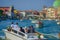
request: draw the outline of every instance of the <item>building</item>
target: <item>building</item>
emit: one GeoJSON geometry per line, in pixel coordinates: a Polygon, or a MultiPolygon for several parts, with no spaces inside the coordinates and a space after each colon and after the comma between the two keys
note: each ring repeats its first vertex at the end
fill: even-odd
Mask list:
{"type": "Polygon", "coordinates": [[[51,7],[50,6],[47,10],[47,14],[48,12],[47,17],[50,18],[56,18],[57,16],[57,10],[55,8],[51,7]]]}
{"type": "Polygon", "coordinates": [[[11,12],[10,8],[11,9],[10,7],[0,7],[0,10],[3,10],[3,13],[1,14],[8,14],[6,15],[11,16],[10,10],[11,12]]]}
{"type": "Polygon", "coordinates": [[[57,15],[59,19],[60,17],[60,7],[58,7],[57,10],[57,15]]]}
{"type": "Polygon", "coordinates": [[[45,6],[43,6],[43,8],[39,13],[40,17],[43,18],[47,18],[47,13],[48,15],[47,11],[47,7],[45,6]]]}
{"type": "Polygon", "coordinates": [[[1,14],[7,14],[8,16],[12,16],[12,14],[14,14],[13,10],[14,10],[13,6],[9,6],[11,7],[0,7],[0,10],[3,10],[3,13],[1,14]]]}

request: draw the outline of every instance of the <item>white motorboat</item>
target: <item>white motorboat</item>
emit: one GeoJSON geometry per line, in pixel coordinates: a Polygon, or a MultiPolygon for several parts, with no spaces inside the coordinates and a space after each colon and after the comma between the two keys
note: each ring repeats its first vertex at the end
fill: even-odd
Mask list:
{"type": "MultiPolygon", "coordinates": [[[[38,37],[36,33],[38,33],[37,31],[36,33],[24,33],[20,31],[19,32],[15,30],[13,31],[13,30],[12,31],[9,31],[7,29],[3,29],[4,33],[5,33],[5,36],[7,40],[38,40],[38,39],[40,40],[38,37]]],[[[39,33],[41,35],[40,38],[42,38],[42,39],[48,39],[49,37],[50,39],[56,39],[56,37],[55,36],[49,35],[48,34],[39,33]],[[47,36],[45,37],[45,36],[47,36]],[[42,36],[43,35],[43,36],[42,36]]]]}
{"type": "Polygon", "coordinates": [[[31,33],[25,34],[26,33],[16,31],[16,33],[12,31],[9,31],[5,29],[3,30],[6,35],[5,35],[7,40],[37,40],[38,38],[36,34],[35,33],[31,33]]]}
{"type": "MultiPolygon", "coordinates": [[[[5,34],[7,40],[40,40],[36,34],[37,33],[30,33],[24,34],[26,33],[16,31],[16,33],[12,31],[9,31],[5,29],[3,30],[5,34]]],[[[52,35],[44,34],[43,33],[44,36],[39,36],[43,39],[50,39],[48,38],[52,39],[56,39],[58,38],[52,35]],[[44,37],[45,35],[47,37],[44,37]]],[[[41,32],[40,34],[42,34],[41,32]]]]}

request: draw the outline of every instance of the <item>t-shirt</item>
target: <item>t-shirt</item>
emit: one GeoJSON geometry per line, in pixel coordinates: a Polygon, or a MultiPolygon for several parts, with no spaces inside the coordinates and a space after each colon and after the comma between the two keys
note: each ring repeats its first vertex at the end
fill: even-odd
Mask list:
{"type": "Polygon", "coordinates": [[[14,28],[14,24],[11,24],[11,27],[14,28]]]}
{"type": "Polygon", "coordinates": [[[14,25],[14,29],[13,27],[14,30],[19,31],[20,29],[18,25],[14,25]]]}

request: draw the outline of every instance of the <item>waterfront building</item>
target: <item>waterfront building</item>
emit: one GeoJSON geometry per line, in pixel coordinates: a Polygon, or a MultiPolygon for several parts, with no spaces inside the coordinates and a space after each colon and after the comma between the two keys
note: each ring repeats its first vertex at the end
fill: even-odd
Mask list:
{"type": "Polygon", "coordinates": [[[0,11],[1,10],[4,12],[1,14],[5,14],[9,16],[13,16],[14,12],[13,13],[14,7],[12,6],[8,7],[0,7],[0,11]]]}
{"type": "Polygon", "coordinates": [[[0,7],[0,11],[1,10],[4,12],[1,14],[8,14],[6,15],[11,16],[11,7],[0,7]]]}
{"type": "Polygon", "coordinates": [[[60,7],[58,7],[57,10],[57,15],[60,20],[60,7]]]}
{"type": "Polygon", "coordinates": [[[56,18],[57,14],[57,10],[53,7],[49,7],[47,10],[48,15],[47,13],[48,17],[48,18],[52,18],[52,19],[56,18]]]}
{"type": "Polygon", "coordinates": [[[40,18],[43,18],[43,15],[41,10],[39,13],[40,18]]]}
{"type": "Polygon", "coordinates": [[[39,12],[39,16],[42,18],[47,18],[47,7],[45,6],[43,6],[43,9],[39,12]]]}

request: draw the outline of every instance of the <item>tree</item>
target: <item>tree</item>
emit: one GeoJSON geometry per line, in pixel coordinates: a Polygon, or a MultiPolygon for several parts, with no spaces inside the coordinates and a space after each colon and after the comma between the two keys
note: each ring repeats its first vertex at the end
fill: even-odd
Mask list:
{"type": "Polygon", "coordinates": [[[55,0],[53,4],[54,7],[60,7],[60,0],[55,0]]]}

